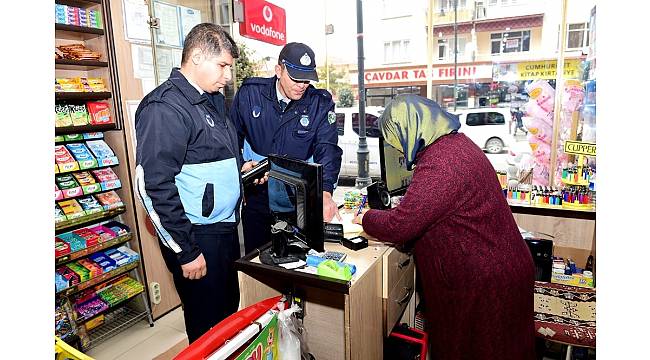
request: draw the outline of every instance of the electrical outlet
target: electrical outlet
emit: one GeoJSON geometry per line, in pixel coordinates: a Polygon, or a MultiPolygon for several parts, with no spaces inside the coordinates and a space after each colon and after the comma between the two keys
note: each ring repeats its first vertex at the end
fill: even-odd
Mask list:
{"type": "Polygon", "coordinates": [[[154,304],[159,304],[161,301],[161,295],[160,284],[156,282],[151,282],[150,285],[150,291],[151,299],[154,304]]]}

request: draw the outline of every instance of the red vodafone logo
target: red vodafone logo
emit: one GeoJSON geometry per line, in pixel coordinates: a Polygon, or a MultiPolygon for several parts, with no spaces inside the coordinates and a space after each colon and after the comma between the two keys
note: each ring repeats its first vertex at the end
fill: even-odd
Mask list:
{"type": "Polygon", "coordinates": [[[286,14],[284,9],[273,4],[262,0],[246,0],[242,1],[244,9],[244,22],[240,23],[239,29],[242,36],[277,45],[286,45],[286,14]]]}

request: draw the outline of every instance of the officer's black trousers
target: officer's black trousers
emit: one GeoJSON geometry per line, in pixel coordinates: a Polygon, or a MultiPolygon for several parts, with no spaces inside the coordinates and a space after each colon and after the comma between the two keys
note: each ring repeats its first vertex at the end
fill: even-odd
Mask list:
{"type": "Polygon", "coordinates": [[[271,241],[271,227],[272,217],[270,214],[268,202],[268,186],[266,184],[255,186],[257,185],[248,186],[245,190],[245,194],[246,202],[242,209],[242,218],[245,252],[247,254],[271,241]]]}
{"type": "Polygon", "coordinates": [[[214,224],[212,225],[193,225],[192,230],[205,259],[207,267],[207,275],[198,280],[190,280],[183,277],[182,270],[175,254],[165,246],[161,245],[161,250],[166,264],[173,276],[175,286],[183,306],[186,331],[190,344],[223,319],[237,311],[239,300],[239,290],[237,273],[234,267],[234,261],[240,257],[240,252],[238,236],[236,228],[224,229],[223,224],[214,224]]]}

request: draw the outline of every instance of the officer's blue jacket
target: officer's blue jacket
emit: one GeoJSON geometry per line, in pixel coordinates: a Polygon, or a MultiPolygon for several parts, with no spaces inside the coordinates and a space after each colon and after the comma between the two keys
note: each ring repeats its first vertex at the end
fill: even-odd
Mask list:
{"type": "Polygon", "coordinates": [[[193,237],[192,226],[214,224],[217,231],[235,229],[238,222],[242,190],[240,171],[242,160],[235,128],[229,119],[225,107],[225,100],[222,94],[200,94],[177,69],[173,69],[168,80],[144,97],[136,111],[135,122],[137,144],[136,149],[136,191],[145,207],[162,243],[176,253],[181,265],[194,260],[201,252],[193,237]]]}
{"type": "Polygon", "coordinates": [[[338,145],[338,138],[334,110],[334,103],[329,92],[309,86],[300,100],[291,101],[285,111],[281,113],[276,92],[276,77],[268,78],[253,77],[245,80],[234,98],[230,113],[239,135],[240,144],[244,152],[243,156],[245,160],[259,160],[271,154],[277,154],[317,163],[323,165],[323,190],[332,192],[336,186],[341,164],[342,150],[338,145]]]}

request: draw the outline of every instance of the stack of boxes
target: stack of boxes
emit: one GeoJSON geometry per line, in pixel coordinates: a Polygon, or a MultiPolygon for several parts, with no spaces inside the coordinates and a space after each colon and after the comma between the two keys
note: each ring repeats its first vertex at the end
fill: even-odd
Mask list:
{"type": "Polygon", "coordinates": [[[102,18],[100,10],[86,9],[70,6],[58,4],[55,4],[55,19],[56,23],[60,24],[80,26],[102,29],[102,18]]]}

